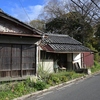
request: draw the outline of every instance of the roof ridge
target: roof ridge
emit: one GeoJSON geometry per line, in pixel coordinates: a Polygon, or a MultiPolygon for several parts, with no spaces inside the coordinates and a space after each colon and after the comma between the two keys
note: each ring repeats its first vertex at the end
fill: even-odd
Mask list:
{"type": "Polygon", "coordinates": [[[78,44],[66,43],[58,43],[54,42],[52,43],[47,42],[45,43],[52,44],[65,44],[76,45],[81,45],[83,44],[78,44]]]}
{"type": "Polygon", "coordinates": [[[3,11],[0,7],[0,12],[4,12],[3,11]]]}
{"type": "Polygon", "coordinates": [[[53,36],[58,36],[65,37],[69,37],[69,35],[61,34],[57,34],[49,33],[45,33],[46,35],[53,36]]]}

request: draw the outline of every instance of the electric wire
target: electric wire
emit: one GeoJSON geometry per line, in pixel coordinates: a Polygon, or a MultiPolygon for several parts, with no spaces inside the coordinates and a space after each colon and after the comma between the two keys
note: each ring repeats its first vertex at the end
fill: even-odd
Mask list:
{"type": "MultiPolygon", "coordinates": [[[[82,7],[75,2],[76,1],[71,0],[73,3],[84,11],[86,12],[82,7]]],[[[88,15],[92,17],[93,17],[94,20],[97,21],[97,19],[90,14],[88,15]]]]}
{"type": "Polygon", "coordinates": [[[19,0],[19,2],[21,6],[27,17],[30,23],[31,20],[29,16],[24,7],[21,1],[22,0],[19,0]]]}
{"type": "Polygon", "coordinates": [[[92,0],[91,0],[96,6],[96,7],[100,9],[100,7],[92,0]]]}

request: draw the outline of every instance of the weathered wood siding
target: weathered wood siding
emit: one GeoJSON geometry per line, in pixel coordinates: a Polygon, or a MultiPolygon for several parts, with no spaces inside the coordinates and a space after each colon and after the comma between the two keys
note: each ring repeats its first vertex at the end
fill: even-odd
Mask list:
{"type": "Polygon", "coordinates": [[[0,77],[14,77],[21,76],[19,77],[26,75],[34,75],[36,72],[36,67],[35,62],[36,64],[35,53],[36,49],[35,45],[25,45],[17,44],[19,45],[15,44],[0,44],[0,77]]]}
{"type": "Polygon", "coordinates": [[[11,45],[7,45],[1,44],[0,47],[0,75],[1,77],[10,76],[9,70],[10,72],[11,59],[9,59],[11,56],[11,51],[10,53],[11,49],[11,45]],[[7,71],[6,72],[6,73],[3,72],[7,71]]]}
{"type": "Polygon", "coordinates": [[[34,74],[35,70],[36,72],[36,68],[35,63],[36,65],[35,60],[35,56],[36,58],[35,53],[35,46],[33,45],[22,45],[22,63],[23,75],[30,75],[34,74]],[[33,70],[34,70],[34,71],[33,72],[33,70]]]}
{"type": "Polygon", "coordinates": [[[26,34],[27,33],[31,33],[33,32],[29,30],[24,27],[20,26],[19,24],[15,24],[15,23],[0,17],[0,32],[5,32],[18,33],[26,34]]]}
{"type": "Polygon", "coordinates": [[[3,18],[1,13],[0,20],[0,80],[3,79],[10,80],[8,79],[18,78],[22,78],[24,76],[35,75],[36,73],[36,46],[35,44],[40,38],[37,37],[37,38],[33,36],[35,33],[35,36],[37,32],[33,31],[32,28],[31,28],[24,24],[19,22],[19,21],[13,19],[13,18],[9,20],[9,15],[6,19],[6,14],[3,18]]]}

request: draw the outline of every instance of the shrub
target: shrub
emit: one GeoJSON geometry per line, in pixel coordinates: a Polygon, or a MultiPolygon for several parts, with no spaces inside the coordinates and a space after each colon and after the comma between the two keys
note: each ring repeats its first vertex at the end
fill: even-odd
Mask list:
{"type": "Polygon", "coordinates": [[[100,67],[100,64],[96,61],[94,61],[94,66],[96,67],[100,67]]]}
{"type": "Polygon", "coordinates": [[[60,83],[60,81],[58,77],[54,76],[53,78],[52,76],[52,81],[56,84],[60,83]]]}
{"type": "Polygon", "coordinates": [[[46,83],[42,81],[38,80],[40,81],[38,81],[34,84],[34,88],[38,90],[42,90],[46,88],[46,83]]]}
{"type": "Polygon", "coordinates": [[[96,61],[95,60],[94,65],[91,69],[92,72],[95,72],[100,70],[100,64],[96,61]]]}
{"type": "Polygon", "coordinates": [[[48,84],[52,86],[54,85],[54,82],[50,79],[48,79],[47,81],[47,85],[48,84]]]}
{"type": "Polygon", "coordinates": [[[68,81],[68,78],[65,76],[61,76],[60,79],[63,83],[64,82],[68,81]]]}
{"type": "Polygon", "coordinates": [[[31,82],[29,78],[25,80],[24,83],[25,87],[28,88],[30,87],[31,82]]]}

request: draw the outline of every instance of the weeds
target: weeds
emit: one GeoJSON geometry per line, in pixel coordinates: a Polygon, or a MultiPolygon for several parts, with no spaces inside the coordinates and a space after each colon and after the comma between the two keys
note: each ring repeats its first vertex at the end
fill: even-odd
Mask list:
{"type": "MultiPolygon", "coordinates": [[[[66,71],[55,73],[49,73],[49,69],[48,71],[44,71],[42,67],[41,66],[38,74],[39,76],[40,74],[41,78],[33,80],[32,81],[29,77],[28,79],[24,81],[8,82],[7,83],[5,82],[0,84],[0,100],[12,100],[12,99],[23,95],[28,94],[32,92],[39,91],[37,90],[42,90],[51,86],[55,86],[54,85],[69,81],[70,80],[83,76],[85,75],[83,74],[76,73],[73,71],[67,71],[66,73],[66,71]]],[[[93,67],[91,69],[92,72],[96,72],[96,71],[100,70],[100,64],[96,62],[95,62],[93,67]]]]}
{"type": "Polygon", "coordinates": [[[92,74],[93,73],[100,70],[100,63],[99,63],[95,61],[94,64],[94,65],[91,69],[92,74]]]}

